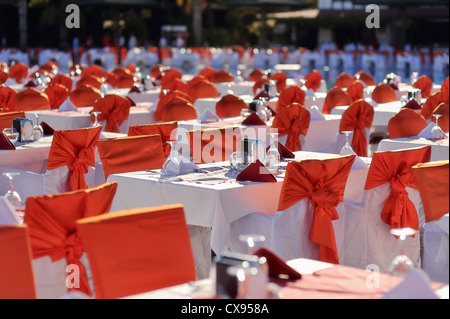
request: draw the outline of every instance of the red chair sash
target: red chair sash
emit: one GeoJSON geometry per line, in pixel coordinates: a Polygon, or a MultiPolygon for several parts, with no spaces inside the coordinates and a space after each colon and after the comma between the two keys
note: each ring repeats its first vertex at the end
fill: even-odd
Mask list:
{"type": "MultiPolygon", "coordinates": [[[[95,103],[91,112],[102,112],[98,116],[98,121],[106,120],[105,131],[112,132],[120,132],[119,127],[124,121],[128,119],[131,105],[130,99],[113,94],[111,94],[99,100],[95,103]]],[[[92,114],[92,122],[96,121],[92,114]]]]}
{"type": "Polygon", "coordinates": [[[285,146],[292,151],[300,151],[302,147],[300,139],[299,140],[300,135],[306,135],[309,127],[310,121],[310,112],[303,105],[294,102],[287,107],[278,112],[275,117],[272,124],[272,128],[277,129],[280,137],[287,135],[287,140],[285,146]]]}
{"type": "MultiPolygon", "coordinates": [[[[84,251],[83,245],[80,241],[76,227],[76,221],[81,218],[105,214],[109,212],[117,187],[117,183],[108,183],[91,189],[81,190],[53,195],[46,195],[30,197],[27,200],[24,222],[29,228],[31,245],[34,259],[45,256],[49,256],[53,262],[66,257],[67,264],[73,264],[78,266],[80,271],[80,291],[90,296],[91,292],[88,281],[86,270],[80,259],[84,251]]],[[[73,287],[68,290],[73,290],[78,288],[73,287]]]]}
{"type": "Polygon", "coordinates": [[[367,145],[366,128],[371,128],[374,116],[374,110],[372,106],[362,99],[357,101],[344,111],[341,118],[339,130],[341,135],[344,131],[353,131],[352,147],[354,151],[358,156],[367,157],[367,145]]]}
{"type": "Polygon", "coordinates": [[[391,229],[408,227],[417,230],[419,229],[419,225],[418,214],[413,203],[411,201],[405,188],[410,187],[417,189],[411,167],[417,164],[422,163],[429,162],[431,154],[431,146],[425,146],[419,148],[403,150],[379,152],[374,153],[366,181],[365,189],[369,190],[387,183],[390,183],[392,190],[385,202],[381,215],[381,219],[392,228],[391,229]]]}
{"type": "Polygon", "coordinates": [[[294,161],[288,163],[279,201],[278,210],[283,211],[303,199],[308,199],[314,207],[314,215],[310,233],[310,237],[311,241],[319,245],[319,259],[324,262],[339,263],[332,221],[340,218],[335,207],[343,200],[346,182],[355,158],[355,154],[332,159],[294,161]]]}
{"type": "Polygon", "coordinates": [[[89,166],[95,166],[95,147],[100,135],[102,126],[77,129],[55,131],[49,153],[47,165],[48,170],[54,169],[62,166],[67,165],[70,171],[70,185],[72,190],[84,189],[88,187],[84,175],[88,170],[89,166]]]}

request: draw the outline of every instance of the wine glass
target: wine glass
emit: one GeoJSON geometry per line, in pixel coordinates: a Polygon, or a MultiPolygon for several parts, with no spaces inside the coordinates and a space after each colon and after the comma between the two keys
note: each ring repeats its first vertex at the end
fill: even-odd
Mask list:
{"type": "Polygon", "coordinates": [[[14,177],[20,175],[20,173],[18,172],[4,172],[3,175],[9,179],[10,188],[4,196],[7,200],[8,199],[11,204],[17,213],[18,217],[22,220],[24,216],[25,206],[18,192],[15,190],[13,182],[14,177]]]}
{"type": "Polygon", "coordinates": [[[44,132],[43,128],[39,123],[39,121],[38,114],[35,114],[36,119],[36,123],[33,127],[33,140],[36,141],[37,141],[44,136],[44,132]]]}
{"type": "Polygon", "coordinates": [[[230,156],[230,166],[233,171],[237,171],[238,172],[245,168],[248,164],[245,163],[245,159],[242,152],[238,151],[234,151],[236,152],[232,152],[230,156]]]}
{"type": "Polygon", "coordinates": [[[403,228],[395,228],[390,230],[391,234],[398,237],[400,241],[400,254],[395,257],[391,263],[389,269],[390,274],[396,276],[402,277],[406,277],[411,270],[415,268],[413,263],[411,259],[407,256],[403,248],[403,244],[407,236],[411,236],[415,235],[416,231],[414,229],[407,227],[403,228]]]}
{"type": "Polygon", "coordinates": [[[248,108],[244,108],[242,109],[240,114],[242,119],[244,120],[251,114],[251,110],[248,108]]]}
{"type": "Polygon", "coordinates": [[[270,139],[270,146],[268,152],[267,150],[266,159],[266,166],[271,173],[273,173],[277,171],[281,158],[278,148],[278,133],[272,132],[269,133],[270,139]]]}
{"type": "Polygon", "coordinates": [[[4,127],[3,132],[7,138],[11,141],[11,143],[15,144],[18,140],[19,139],[19,135],[18,131],[14,128],[5,128],[4,127]]]}
{"type": "Polygon", "coordinates": [[[92,127],[100,126],[100,123],[98,121],[98,115],[102,113],[98,111],[95,112],[92,112],[92,113],[94,116],[95,120],[93,124],[92,123],[92,127]]]}
{"type": "Polygon", "coordinates": [[[431,138],[434,140],[439,140],[444,138],[445,136],[445,134],[441,127],[439,126],[438,121],[439,117],[443,116],[440,114],[433,114],[433,117],[435,117],[435,124],[432,129],[431,132],[431,138]]]}
{"type": "Polygon", "coordinates": [[[237,281],[237,290],[236,299],[266,299],[268,296],[267,284],[268,286],[268,267],[266,258],[262,257],[252,256],[249,262],[246,260],[239,264],[234,266],[228,266],[227,271],[228,275],[236,277],[237,281]]]}
{"type": "Polygon", "coordinates": [[[353,151],[352,147],[351,147],[349,142],[349,138],[350,134],[354,131],[345,131],[341,132],[345,135],[346,140],[345,144],[342,148],[340,152],[340,155],[344,155],[348,154],[353,151]]]}
{"type": "Polygon", "coordinates": [[[252,255],[256,252],[256,247],[260,246],[265,240],[266,239],[264,235],[256,234],[242,234],[240,235],[239,236],[239,240],[246,243],[247,245],[247,250],[248,248],[247,254],[252,255]]]}
{"type": "Polygon", "coordinates": [[[161,172],[161,176],[169,177],[176,176],[180,173],[180,166],[181,164],[175,153],[176,151],[174,147],[175,143],[175,141],[167,141],[167,142],[171,147],[171,151],[165,162],[162,167],[161,172]]]}

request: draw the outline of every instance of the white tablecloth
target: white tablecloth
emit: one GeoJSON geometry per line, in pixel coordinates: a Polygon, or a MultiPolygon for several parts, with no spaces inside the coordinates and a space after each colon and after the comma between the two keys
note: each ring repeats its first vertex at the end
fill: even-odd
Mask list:
{"type": "Polygon", "coordinates": [[[431,145],[431,161],[445,160],[449,160],[449,138],[436,142],[434,142],[424,138],[408,137],[409,138],[389,139],[384,139],[380,141],[377,151],[386,151],[393,150],[414,148],[429,145],[431,145]]]}
{"type": "MultiPolygon", "coordinates": [[[[210,246],[217,253],[221,252],[229,235],[229,227],[232,222],[252,212],[256,212],[273,216],[277,210],[278,200],[284,175],[278,175],[276,183],[235,182],[235,175],[231,174],[229,179],[220,179],[214,174],[206,174],[204,180],[191,181],[188,175],[167,180],[159,179],[159,174],[141,171],[121,174],[114,174],[109,176],[107,182],[115,181],[119,183],[116,195],[112,205],[111,211],[115,211],[139,207],[144,207],[180,203],[184,205],[187,224],[208,227],[212,227],[210,246]]],[[[368,167],[351,170],[344,196],[345,200],[357,201],[361,200],[368,167]]],[[[334,158],[339,156],[335,154],[305,152],[296,152],[296,159],[313,158],[334,158]]],[[[225,171],[229,170],[228,162],[199,165],[203,167],[220,167],[225,171]]]]}
{"type": "MultiPolygon", "coordinates": [[[[81,107],[77,111],[59,112],[55,110],[45,111],[31,111],[25,112],[27,118],[30,118],[34,123],[36,120],[35,114],[38,114],[39,120],[41,122],[45,122],[55,130],[74,129],[92,126],[91,116],[89,113],[92,109],[92,107],[81,107]]],[[[151,104],[145,104],[145,108],[138,105],[135,107],[131,107],[128,119],[123,122],[119,127],[120,133],[128,133],[128,130],[131,125],[138,125],[155,123],[154,112],[152,112],[147,109],[151,104]]],[[[102,121],[99,123],[105,127],[107,121],[102,121]]]]}

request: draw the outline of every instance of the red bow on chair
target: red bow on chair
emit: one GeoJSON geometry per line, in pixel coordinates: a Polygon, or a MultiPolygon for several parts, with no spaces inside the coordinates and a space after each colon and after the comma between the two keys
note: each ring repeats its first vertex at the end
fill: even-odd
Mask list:
{"type": "Polygon", "coordinates": [[[339,158],[319,160],[305,160],[297,162],[289,162],[286,170],[286,174],[282,188],[279,203],[278,210],[285,210],[299,201],[303,199],[308,199],[314,207],[314,215],[310,233],[310,237],[311,241],[319,245],[319,259],[326,262],[339,263],[332,221],[340,218],[335,207],[343,200],[346,182],[356,156],[354,155],[348,155],[339,158]]]}

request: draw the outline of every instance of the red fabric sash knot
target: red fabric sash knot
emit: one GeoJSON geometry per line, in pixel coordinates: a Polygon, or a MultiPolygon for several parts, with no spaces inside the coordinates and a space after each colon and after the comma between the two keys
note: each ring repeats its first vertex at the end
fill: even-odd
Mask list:
{"type": "Polygon", "coordinates": [[[319,260],[332,263],[339,263],[332,221],[340,218],[335,208],[340,202],[339,195],[324,187],[322,183],[318,183],[313,191],[309,194],[309,198],[314,208],[314,219],[311,228],[310,237],[311,241],[319,245],[319,260]]]}
{"type": "Polygon", "coordinates": [[[405,164],[399,171],[399,173],[390,180],[392,191],[388,197],[382,211],[381,216],[383,221],[391,226],[390,229],[407,227],[418,230],[419,224],[418,215],[415,206],[411,201],[405,188],[408,186],[413,184],[413,175],[411,170],[405,164]]]}
{"type": "MultiPolygon", "coordinates": [[[[302,148],[301,142],[299,137],[301,133],[302,129],[298,124],[294,123],[289,127],[291,128],[287,130],[287,135],[286,145],[285,145],[288,149],[297,150],[301,150],[302,148]]],[[[280,135],[284,133],[283,131],[280,135]]]]}
{"type": "MultiPolygon", "coordinates": [[[[79,287],[80,291],[90,296],[91,296],[91,291],[89,285],[87,276],[87,272],[83,264],[79,261],[83,254],[83,249],[77,233],[72,233],[63,241],[65,248],[66,258],[68,265],[74,265],[78,266],[79,271],[79,275],[80,285],[79,287]]],[[[78,289],[76,286],[68,288],[72,290],[78,289]]]]}
{"type": "Polygon", "coordinates": [[[70,184],[72,190],[84,189],[88,187],[86,182],[84,178],[81,177],[88,172],[88,166],[95,166],[95,153],[93,147],[89,147],[81,150],[74,159],[73,162],[68,164],[69,170],[71,171],[70,184]]]}

